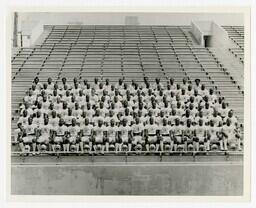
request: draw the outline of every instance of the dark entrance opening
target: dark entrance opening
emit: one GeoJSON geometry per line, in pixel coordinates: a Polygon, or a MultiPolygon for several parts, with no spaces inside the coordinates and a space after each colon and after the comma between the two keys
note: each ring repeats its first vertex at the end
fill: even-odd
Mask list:
{"type": "Polygon", "coordinates": [[[211,47],[211,36],[207,35],[205,35],[204,38],[204,46],[207,47],[211,47]]]}

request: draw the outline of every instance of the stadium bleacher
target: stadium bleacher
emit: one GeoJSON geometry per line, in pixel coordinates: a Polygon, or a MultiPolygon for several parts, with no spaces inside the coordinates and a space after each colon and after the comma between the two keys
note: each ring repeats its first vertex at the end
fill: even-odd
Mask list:
{"type": "Polygon", "coordinates": [[[244,63],[244,27],[242,26],[223,26],[223,27],[228,33],[230,39],[235,43],[235,47],[231,48],[229,48],[229,51],[236,57],[242,62],[240,63],[244,63]]]}
{"type": "MultiPolygon", "coordinates": [[[[30,88],[35,77],[38,77],[41,83],[47,82],[48,77],[51,77],[54,83],[61,85],[63,77],[67,78],[67,84],[71,85],[75,76],[82,86],[85,79],[91,84],[93,84],[94,78],[98,77],[99,81],[105,82],[105,79],[109,79],[110,84],[116,84],[120,78],[130,86],[132,79],[140,85],[143,84],[146,76],[151,85],[155,85],[155,78],[160,78],[165,90],[170,77],[174,79],[176,84],[182,85],[182,81],[185,77],[194,88],[196,85],[195,80],[200,79],[201,84],[205,85],[207,89],[213,89],[217,96],[222,98],[223,102],[228,103],[228,109],[233,109],[234,113],[238,120],[238,124],[237,129],[243,128],[243,92],[236,82],[230,75],[229,71],[222,65],[211,51],[207,48],[200,46],[194,44],[189,32],[190,26],[92,26],[59,25],[55,26],[45,26],[45,32],[47,35],[45,39],[31,48],[20,48],[12,59],[12,111],[13,115],[12,124],[12,138],[14,142],[17,139],[14,133],[16,128],[20,113],[20,106],[25,95],[23,94],[30,88]]],[[[237,39],[237,44],[242,44],[237,39]]]]}

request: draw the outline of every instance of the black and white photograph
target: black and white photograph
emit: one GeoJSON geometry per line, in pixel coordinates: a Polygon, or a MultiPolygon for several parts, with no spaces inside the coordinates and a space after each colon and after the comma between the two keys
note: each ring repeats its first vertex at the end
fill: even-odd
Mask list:
{"type": "Polygon", "coordinates": [[[11,87],[10,144],[10,194],[14,196],[27,195],[126,196],[233,196],[234,200],[245,195],[245,180],[250,179],[244,169],[245,159],[250,141],[249,126],[248,112],[250,106],[244,96],[248,96],[250,80],[245,80],[245,74],[249,74],[248,59],[249,48],[244,42],[250,38],[250,28],[243,10],[239,12],[105,12],[30,12],[16,10],[10,13],[10,71],[11,87]]]}

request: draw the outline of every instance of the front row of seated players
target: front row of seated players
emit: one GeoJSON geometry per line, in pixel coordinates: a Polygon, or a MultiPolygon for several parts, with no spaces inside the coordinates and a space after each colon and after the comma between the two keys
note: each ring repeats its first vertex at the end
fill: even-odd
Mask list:
{"type": "Polygon", "coordinates": [[[204,125],[203,119],[199,119],[197,126],[193,126],[193,121],[189,119],[182,121],[178,118],[176,118],[173,125],[169,124],[167,118],[163,118],[161,124],[156,124],[153,117],[149,117],[149,122],[145,125],[140,122],[140,118],[136,116],[134,125],[128,126],[127,119],[123,119],[118,127],[115,120],[111,118],[109,127],[103,124],[103,120],[99,119],[95,125],[90,124],[89,119],[85,118],[82,125],[78,126],[74,117],[68,125],[61,117],[58,124],[49,124],[49,117],[44,117],[43,123],[37,125],[32,117],[28,117],[28,123],[23,126],[22,123],[18,123],[19,131],[18,136],[18,140],[20,147],[23,152],[29,152],[32,150],[33,154],[44,151],[83,152],[91,153],[93,151],[103,154],[105,152],[114,151],[117,153],[123,151],[134,151],[138,153],[141,151],[165,151],[169,152],[176,151],[194,151],[227,150],[228,144],[231,149],[236,149],[241,150],[240,145],[240,133],[231,125],[231,119],[227,119],[224,126],[221,122],[219,126],[214,125],[214,121],[210,120],[209,125],[204,125]]]}

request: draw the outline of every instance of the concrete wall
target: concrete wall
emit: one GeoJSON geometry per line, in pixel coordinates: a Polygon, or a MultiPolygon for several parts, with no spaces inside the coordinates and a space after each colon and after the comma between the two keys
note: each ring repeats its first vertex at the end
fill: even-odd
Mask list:
{"type": "Polygon", "coordinates": [[[214,47],[224,47],[226,49],[230,47],[231,47],[230,38],[229,40],[228,33],[223,28],[214,22],[212,24],[212,31],[211,46],[214,47]]]}
{"type": "Polygon", "coordinates": [[[52,164],[30,165],[12,165],[11,172],[11,194],[35,194],[39,195],[44,194],[54,194],[59,195],[63,194],[67,195],[71,194],[82,195],[243,195],[243,164],[234,162],[218,163],[213,164],[192,162],[190,163],[171,163],[147,164],[142,165],[136,164],[121,164],[115,165],[115,163],[109,164],[86,163],[74,164],[63,164],[58,165],[52,164]]]}
{"type": "Polygon", "coordinates": [[[195,22],[192,22],[191,25],[192,29],[191,27],[191,31],[198,44],[201,45],[203,44],[202,40],[203,34],[199,27],[197,26],[195,22]]]}

